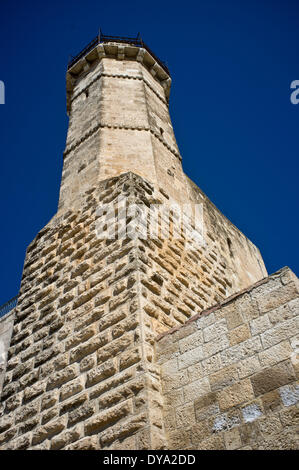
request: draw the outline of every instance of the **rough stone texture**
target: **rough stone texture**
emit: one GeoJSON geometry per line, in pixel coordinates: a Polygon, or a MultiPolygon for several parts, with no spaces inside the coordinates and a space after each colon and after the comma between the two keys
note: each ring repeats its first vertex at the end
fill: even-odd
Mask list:
{"type": "MultiPolygon", "coordinates": [[[[261,281],[267,274],[258,249],[222,215],[202,192],[183,172],[168,110],[170,78],[148,53],[136,47],[119,44],[99,45],[70,69],[67,75],[67,103],[70,119],[66,145],[58,212],[28,247],[10,344],[0,412],[0,449],[148,449],[173,448],[232,449],[251,445],[251,435],[264,434],[271,425],[282,437],[281,427],[291,433],[289,412],[297,395],[294,386],[294,367],[290,360],[296,310],[295,282],[288,269],[266,281],[261,281]],[[176,233],[177,216],[171,212],[169,233],[165,228],[166,214],[159,214],[159,208],[172,209],[174,204],[203,204],[204,244],[192,243],[187,236],[176,233]],[[127,211],[125,221],[128,233],[116,239],[106,236],[114,232],[116,225],[109,211],[112,207],[127,211]],[[280,413],[280,421],[263,421],[263,425],[256,430],[254,416],[265,416],[265,410],[280,413]],[[128,237],[135,221],[131,207],[138,204],[139,216],[138,237],[128,237]],[[227,305],[215,306],[258,281],[260,285],[230,300],[227,305]],[[157,237],[150,236],[146,224],[149,218],[160,230],[157,237]],[[118,207],[120,195],[127,199],[123,207],[118,207]],[[209,307],[214,307],[208,316],[201,313],[209,307]],[[100,237],[97,229],[100,224],[105,232],[100,237]],[[157,335],[165,333],[165,337],[156,343],[157,335]]],[[[268,441],[269,448],[277,441],[268,441]]]]}
{"type": "Polygon", "coordinates": [[[298,329],[299,309],[293,310],[291,318],[287,315],[281,315],[280,319],[274,314],[276,309],[290,311],[299,295],[299,286],[298,279],[287,267],[253,286],[245,292],[233,296],[210,310],[192,318],[183,326],[161,335],[158,339],[156,347],[157,362],[161,365],[162,391],[164,398],[164,423],[168,445],[172,449],[259,449],[298,449],[297,437],[299,388],[298,383],[298,345],[295,340],[298,329]],[[229,341],[236,330],[237,343],[229,341]],[[190,347],[187,360],[185,349],[186,343],[190,347]],[[247,313],[251,311],[256,311],[253,319],[247,313]],[[232,325],[232,315],[239,320],[232,325]],[[274,301],[269,309],[271,294],[274,301]],[[280,304],[276,301],[279,294],[280,304]],[[196,367],[197,375],[193,375],[196,367]],[[244,336],[240,331],[247,332],[244,336]]]}
{"type": "Polygon", "coordinates": [[[162,407],[158,368],[153,362],[153,335],[142,311],[141,275],[147,269],[143,262],[143,245],[138,239],[122,238],[118,240],[99,239],[96,234],[97,205],[116,199],[122,190],[130,198],[154,191],[144,180],[131,174],[103,182],[86,194],[86,203],[80,212],[71,211],[53,219],[28,247],[10,347],[8,353],[8,364],[2,396],[2,421],[5,425],[0,431],[0,447],[6,449],[31,448],[45,449],[72,448],[120,448],[129,436],[131,446],[137,449],[166,446],[162,426],[162,407]]]}
{"type": "Polygon", "coordinates": [[[13,327],[14,319],[14,314],[15,312],[14,309],[4,316],[0,318],[0,399],[1,397],[1,393],[5,374],[7,359],[7,352],[10,344],[13,327]]]}
{"type": "MultiPolygon", "coordinates": [[[[214,296],[224,296],[248,286],[267,275],[263,261],[258,249],[220,213],[202,191],[184,174],[168,108],[168,102],[171,79],[146,52],[132,46],[105,44],[98,47],[70,69],[67,75],[68,106],[70,118],[65,152],[58,215],[70,209],[80,210],[85,202],[85,193],[100,181],[128,172],[132,172],[144,178],[154,186],[159,198],[165,204],[179,203],[177,204],[201,203],[204,207],[204,221],[209,249],[208,258],[198,262],[204,255],[200,251],[195,254],[193,260],[199,271],[197,275],[204,276],[206,271],[217,263],[218,271],[208,274],[222,277],[221,270],[227,272],[229,287],[225,281],[214,296]]],[[[214,284],[216,280],[207,276],[207,286],[214,284]]],[[[175,258],[175,253],[172,249],[169,254],[175,258]]]]}

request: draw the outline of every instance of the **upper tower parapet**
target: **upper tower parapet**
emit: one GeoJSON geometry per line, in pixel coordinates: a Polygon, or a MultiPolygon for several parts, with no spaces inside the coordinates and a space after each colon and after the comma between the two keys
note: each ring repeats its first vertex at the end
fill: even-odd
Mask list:
{"type": "Polygon", "coordinates": [[[70,113],[70,100],[76,78],[80,77],[82,73],[86,73],[93,64],[102,60],[104,57],[122,60],[135,60],[143,64],[157,81],[161,83],[165,92],[165,96],[167,100],[169,99],[171,83],[170,73],[168,68],[164,62],[160,60],[144,42],[141,38],[140,34],[135,38],[116,36],[111,36],[105,35],[100,31],[99,35],[92,40],[80,53],[70,59],[67,70],[67,112],[70,113]]]}

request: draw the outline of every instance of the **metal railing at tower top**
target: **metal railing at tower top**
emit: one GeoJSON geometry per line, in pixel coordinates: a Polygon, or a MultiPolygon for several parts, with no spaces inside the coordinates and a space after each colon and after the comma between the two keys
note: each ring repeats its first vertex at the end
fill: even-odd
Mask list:
{"type": "Polygon", "coordinates": [[[0,307],[0,318],[2,317],[11,311],[16,307],[18,298],[18,295],[17,295],[1,306],[0,307]]]}
{"type": "Polygon", "coordinates": [[[146,49],[149,53],[156,61],[165,71],[169,76],[169,70],[166,64],[157,57],[152,51],[144,42],[139,34],[134,38],[115,36],[104,35],[100,30],[98,36],[93,39],[80,53],[70,59],[68,63],[68,70],[78,61],[85,56],[85,55],[99,44],[101,43],[114,42],[130,44],[138,47],[146,49]]]}

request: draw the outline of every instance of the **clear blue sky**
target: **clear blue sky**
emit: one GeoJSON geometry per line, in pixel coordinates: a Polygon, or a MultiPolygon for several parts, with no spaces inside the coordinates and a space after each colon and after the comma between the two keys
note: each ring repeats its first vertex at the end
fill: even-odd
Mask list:
{"type": "Polygon", "coordinates": [[[65,103],[65,74],[68,56],[77,54],[97,33],[99,26],[107,34],[135,36],[140,31],[144,40],[161,59],[167,61],[173,80],[170,105],[171,114],[185,172],[196,182],[226,216],[261,249],[269,274],[287,265],[299,275],[298,236],[298,140],[299,107],[290,103],[290,82],[299,79],[299,1],[281,0],[213,0],[174,2],[169,0],[144,2],[136,1],[32,1],[16,2],[12,0],[0,2],[0,34],[1,54],[0,79],[6,84],[6,105],[0,105],[1,209],[0,253],[1,261],[0,305],[18,292],[26,247],[56,212],[68,120],[65,103]]]}

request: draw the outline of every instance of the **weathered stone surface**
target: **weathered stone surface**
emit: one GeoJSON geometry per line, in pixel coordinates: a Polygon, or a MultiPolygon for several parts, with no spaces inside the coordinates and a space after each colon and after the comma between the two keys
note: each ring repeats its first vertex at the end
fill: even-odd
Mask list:
{"type": "Polygon", "coordinates": [[[284,341],[280,343],[263,351],[259,354],[259,358],[260,362],[263,367],[268,367],[285,360],[290,359],[293,349],[289,341],[284,341]]]}
{"type": "Polygon", "coordinates": [[[230,365],[238,362],[242,360],[255,355],[262,350],[262,345],[259,336],[248,339],[243,342],[231,347],[227,348],[222,351],[220,355],[221,359],[223,365],[230,365]]]}
{"type": "Polygon", "coordinates": [[[9,444],[6,446],[6,450],[27,450],[30,445],[30,436],[26,435],[27,436],[21,436],[13,440],[11,444],[9,444]]]}
{"type": "Polygon", "coordinates": [[[23,407],[15,413],[15,423],[19,423],[28,419],[38,414],[39,410],[39,405],[40,405],[39,401],[35,401],[23,407]]]}
{"type": "Polygon", "coordinates": [[[239,405],[254,398],[254,395],[251,383],[249,379],[245,379],[238,383],[226,388],[219,392],[218,398],[220,407],[222,410],[226,410],[234,406],[239,405]]]}
{"type": "Polygon", "coordinates": [[[229,366],[229,367],[221,369],[221,370],[209,376],[209,381],[211,386],[211,390],[214,391],[220,390],[225,387],[227,387],[235,383],[239,378],[238,372],[236,366],[229,366]]]}
{"type": "Polygon", "coordinates": [[[83,421],[83,422],[90,417],[95,413],[95,405],[86,403],[85,404],[74,410],[69,413],[68,418],[68,426],[72,426],[77,423],[81,421],[83,421]]]}
{"type": "Polygon", "coordinates": [[[241,411],[242,411],[243,419],[245,423],[254,421],[258,418],[263,415],[263,409],[259,403],[253,403],[255,402],[243,407],[241,411]]]}
{"type": "Polygon", "coordinates": [[[115,365],[113,360],[109,360],[100,366],[88,372],[87,376],[86,385],[88,387],[92,386],[96,384],[104,379],[111,377],[116,371],[115,365]]]}
{"type": "Polygon", "coordinates": [[[298,317],[292,319],[281,322],[270,329],[261,334],[261,338],[263,346],[265,349],[275,345],[293,336],[294,332],[298,331],[298,317]]]}
{"type": "Polygon", "coordinates": [[[13,423],[13,421],[12,417],[8,416],[5,416],[1,418],[0,425],[0,434],[1,434],[11,427],[13,423]]]}
{"type": "Polygon", "coordinates": [[[270,392],[266,393],[261,397],[263,405],[265,412],[272,411],[274,411],[280,408],[281,402],[280,396],[278,390],[275,390],[270,392]]]}
{"type": "MultiPolygon", "coordinates": [[[[15,310],[14,310],[4,317],[0,318],[0,397],[1,399],[1,394],[4,378],[6,368],[7,356],[7,352],[10,344],[12,332],[13,332],[13,327],[15,315],[15,310]]],[[[19,364],[18,358],[12,358],[11,360],[15,361],[15,365],[19,364]]]]}
{"type": "Polygon", "coordinates": [[[262,367],[260,363],[259,358],[259,357],[254,355],[247,358],[246,358],[237,363],[238,372],[240,379],[250,376],[254,374],[259,371],[262,367]]]}
{"type": "Polygon", "coordinates": [[[205,376],[205,378],[200,379],[190,383],[184,386],[184,395],[186,402],[195,400],[200,396],[210,391],[210,385],[208,380],[205,376]]]}
{"type": "Polygon", "coordinates": [[[89,436],[91,437],[86,437],[77,441],[72,444],[68,445],[65,450],[99,450],[100,446],[98,442],[98,437],[96,436],[89,436]]]}
{"type": "Polygon", "coordinates": [[[99,350],[102,346],[106,344],[108,341],[107,335],[103,334],[93,337],[93,338],[87,342],[73,349],[70,353],[70,362],[74,362],[82,359],[95,351],[99,350]]]}
{"type": "Polygon", "coordinates": [[[88,340],[93,336],[96,334],[97,330],[96,325],[90,325],[90,326],[80,331],[79,333],[68,338],[65,343],[65,349],[68,350],[88,340]]]}
{"type": "Polygon", "coordinates": [[[267,312],[284,304],[291,300],[296,298],[298,295],[297,286],[291,283],[287,285],[271,291],[263,296],[259,297],[259,307],[262,312],[267,312]]]}
{"type": "Polygon", "coordinates": [[[65,384],[61,389],[60,394],[60,401],[62,401],[80,392],[84,389],[83,378],[84,377],[79,377],[79,378],[70,383],[65,384]]]}
{"type": "Polygon", "coordinates": [[[62,417],[50,422],[44,426],[33,432],[32,441],[32,445],[40,444],[42,442],[46,439],[48,439],[58,434],[64,429],[66,425],[66,421],[65,417],[62,417]]]}
{"type": "Polygon", "coordinates": [[[272,367],[263,370],[257,374],[251,377],[251,381],[254,392],[256,396],[269,392],[289,383],[293,382],[295,379],[295,375],[293,369],[288,361],[286,361],[272,367]]]}
{"type": "Polygon", "coordinates": [[[52,391],[45,394],[43,396],[41,400],[41,410],[47,409],[51,407],[57,403],[59,395],[59,391],[57,390],[52,390],[52,391]]]}
{"type": "Polygon", "coordinates": [[[23,402],[25,403],[31,400],[44,393],[46,387],[46,383],[44,382],[40,382],[42,383],[37,383],[28,388],[25,389],[23,396],[23,402]]]}
{"type": "Polygon", "coordinates": [[[198,347],[186,352],[179,356],[179,363],[178,365],[179,369],[182,369],[190,366],[195,364],[204,357],[203,353],[203,349],[202,346],[198,347]]]}
{"type": "Polygon", "coordinates": [[[251,336],[249,328],[247,324],[243,324],[230,331],[228,337],[229,338],[230,346],[233,346],[242,342],[250,338],[251,336]]]}
{"type": "Polygon", "coordinates": [[[103,429],[109,424],[110,425],[115,423],[130,413],[131,409],[130,405],[127,403],[112,408],[107,411],[100,413],[96,416],[85,423],[85,430],[86,434],[93,434],[97,433],[103,429]]]}
{"type": "Polygon", "coordinates": [[[61,433],[57,436],[54,436],[51,440],[50,450],[58,450],[63,448],[70,443],[74,441],[78,441],[82,436],[82,429],[78,428],[74,428],[70,430],[65,431],[61,433]]]}
{"type": "Polygon", "coordinates": [[[241,447],[241,438],[239,432],[239,431],[236,427],[235,429],[228,431],[224,434],[224,436],[225,448],[228,450],[235,450],[241,447]]]}
{"type": "Polygon", "coordinates": [[[79,370],[78,365],[76,364],[72,364],[74,365],[69,366],[61,371],[56,372],[52,377],[50,377],[47,383],[47,390],[50,390],[59,386],[73,379],[78,376],[79,370]]]}
{"type": "MultiPolygon", "coordinates": [[[[173,448],[220,449],[274,449],[297,448],[291,433],[295,433],[296,419],[293,412],[281,425],[281,414],[287,416],[286,409],[296,407],[299,398],[295,372],[296,359],[294,351],[297,347],[293,339],[295,331],[294,315],[290,314],[294,299],[264,314],[259,311],[258,304],[260,298],[284,285],[281,280],[286,273],[283,271],[267,279],[264,283],[253,288],[250,294],[244,293],[193,323],[197,324],[198,332],[191,329],[181,342],[181,348],[175,347],[174,334],[165,334],[158,342],[157,354],[161,368],[164,399],[164,421],[170,444],[173,448]],[[207,390],[201,390],[201,384],[206,384],[207,390]],[[205,348],[214,342],[210,350],[205,348]]],[[[293,282],[293,276],[286,276],[288,286],[293,282]]],[[[286,299],[282,296],[282,303],[286,299]]]]}
{"type": "Polygon", "coordinates": [[[127,368],[137,363],[141,360],[141,353],[139,348],[134,348],[133,350],[131,349],[127,351],[120,356],[119,363],[119,369],[122,370],[127,368]]]}
{"type": "Polygon", "coordinates": [[[212,325],[206,327],[203,331],[204,337],[204,341],[207,342],[214,340],[226,334],[228,330],[226,321],[227,320],[223,319],[213,323],[212,325]]]}

